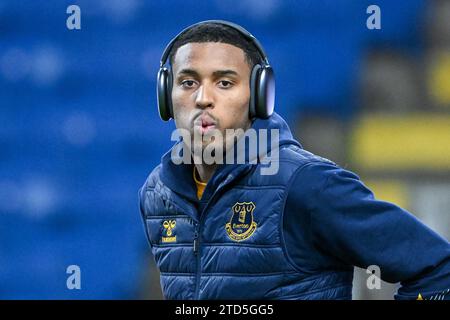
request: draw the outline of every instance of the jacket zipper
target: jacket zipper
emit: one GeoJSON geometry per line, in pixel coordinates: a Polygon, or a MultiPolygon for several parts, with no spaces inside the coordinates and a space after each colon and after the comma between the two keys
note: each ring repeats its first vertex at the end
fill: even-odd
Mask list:
{"type": "Polygon", "coordinates": [[[197,263],[195,283],[194,300],[199,300],[200,279],[201,275],[201,254],[200,245],[202,224],[207,212],[208,208],[214,199],[217,195],[228,183],[226,181],[220,186],[219,186],[210,198],[203,209],[200,216],[199,223],[195,223],[194,240],[194,254],[196,257],[197,263]]]}
{"type": "Polygon", "coordinates": [[[195,300],[199,300],[200,279],[201,275],[201,251],[200,247],[201,239],[201,234],[202,224],[204,219],[206,215],[207,208],[208,208],[213,199],[215,194],[213,194],[210,199],[205,206],[205,207],[202,211],[199,221],[199,223],[195,226],[194,241],[194,254],[196,255],[197,265],[195,284],[195,288],[194,297],[195,300]]]}
{"type": "Polygon", "coordinates": [[[195,222],[194,238],[194,242],[193,247],[194,253],[196,260],[196,269],[195,282],[194,299],[198,301],[199,291],[199,287],[201,271],[201,256],[199,250],[199,244],[200,246],[199,239],[199,235],[200,231],[199,224],[195,222]]]}

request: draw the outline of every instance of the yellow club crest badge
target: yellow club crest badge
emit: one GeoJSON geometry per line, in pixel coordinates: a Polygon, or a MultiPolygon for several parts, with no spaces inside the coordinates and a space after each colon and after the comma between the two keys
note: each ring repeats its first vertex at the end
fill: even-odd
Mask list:
{"type": "Polygon", "coordinates": [[[229,223],[225,224],[225,228],[229,238],[235,241],[242,241],[247,239],[253,234],[257,227],[257,223],[254,221],[253,212],[257,206],[252,202],[239,202],[232,206],[232,216],[229,223]]]}

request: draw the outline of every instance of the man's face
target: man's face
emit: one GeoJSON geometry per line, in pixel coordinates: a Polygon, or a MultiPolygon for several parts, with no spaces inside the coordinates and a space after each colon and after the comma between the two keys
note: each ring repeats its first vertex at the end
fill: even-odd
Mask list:
{"type": "MultiPolygon", "coordinates": [[[[178,129],[187,129],[191,134],[193,143],[194,134],[207,135],[214,130],[219,130],[224,138],[223,143],[229,145],[230,141],[226,141],[225,129],[249,129],[251,122],[248,117],[249,111],[250,88],[249,83],[251,70],[243,50],[232,45],[218,42],[206,42],[204,43],[189,43],[178,48],[172,65],[173,79],[172,101],[175,122],[178,129]]],[[[204,148],[210,141],[193,146],[204,148]]],[[[211,143],[220,143],[219,140],[211,143]]]]}

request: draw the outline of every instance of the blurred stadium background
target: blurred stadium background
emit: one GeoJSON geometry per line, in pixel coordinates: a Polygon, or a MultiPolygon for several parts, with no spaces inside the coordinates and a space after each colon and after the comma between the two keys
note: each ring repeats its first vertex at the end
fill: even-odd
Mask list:
{"type": "MultiPolygon", "coordinates": [[[[155,81],[161,53],[168,41],[183,28],[199,20],[224,19],[242,24],[263,43],[276,73],[277,87],[277,111],[286,118],[305,148],[356,172],[380,199],[394,202],[407,209],[445,237],[450,238],[450,0],[370,1],[360,0],[296,1],[292,0],[186,1],[103,0],[93,1],[3,1],[0,8],[0,299],[161,299],[158,274],[148,248],[139,214],[137,192],[148,174],[171,144],[170,135],[175,125],[161,122],[156,109],[155,81]],[[66,29],[66,9],[71,3],[81,7],[81,30],[66,29]],[[366,9],[371,3],[381,7],[381,30],[368,30],[366,9]],[[81,267],[81,290],[68,290],[66,269],[71,263],[81,267]]],[[[354,299],[391,299],[399,284],[382,283],[382,290],[367,290],[365,270],[355,271],[354,299]]]]}

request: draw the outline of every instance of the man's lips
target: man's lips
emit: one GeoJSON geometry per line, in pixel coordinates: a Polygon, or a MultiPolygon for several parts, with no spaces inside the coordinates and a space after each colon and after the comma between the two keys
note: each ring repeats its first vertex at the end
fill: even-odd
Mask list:
{"type": "Polygon", "coordinates": [[[204,134],[210,130],[216,128],[216,121],[215,121],[210,117],[206,115],[202,115],[196,119],[194,123],[194,126],[198,128],[199,131],[203,134],[204,134]]]}

